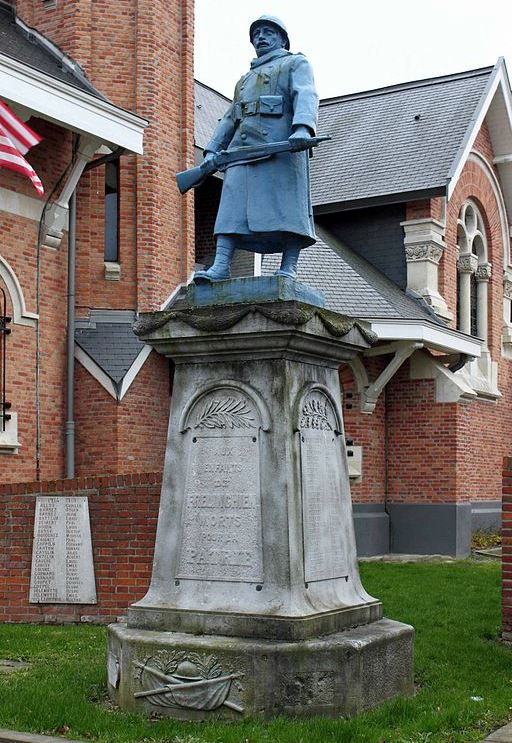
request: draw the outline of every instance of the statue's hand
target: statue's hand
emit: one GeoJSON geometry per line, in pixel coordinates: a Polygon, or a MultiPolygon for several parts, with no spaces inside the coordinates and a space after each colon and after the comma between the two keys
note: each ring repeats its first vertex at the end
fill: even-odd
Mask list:
{"type": "Polygon", "coordinates": [[[312,135],[308,127],[301,125],[294,128],[293,132],[288,139],[292,148],[292,151],[300,151],[308,149],[309,143],[310,138],[311,139],[312,135]]]}
{"type": "Polygon", "coordinates": [[[216,169],[213,161],[215,157],[215,153],[210,151],[209,151],[204,154],[203,162],[201,164],[202,169],[207,172],[211,170],[212,172],[216,169]]]}

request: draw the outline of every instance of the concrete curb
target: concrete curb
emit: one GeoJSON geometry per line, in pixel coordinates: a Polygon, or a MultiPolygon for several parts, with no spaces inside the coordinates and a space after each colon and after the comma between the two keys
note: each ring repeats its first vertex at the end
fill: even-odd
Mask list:
{"type": "Polygon", "coordinates": [[[482,743],[512,743],[512,723],[511,723],[503,727],[490,734],[482,743]]]}
{"type": "Polygon", "coordinates": [[[67,739],[67,738],[41,735],[0,729],[0,743],[64,743],[85,743],[82,741],[75,741],[67,739]]]}

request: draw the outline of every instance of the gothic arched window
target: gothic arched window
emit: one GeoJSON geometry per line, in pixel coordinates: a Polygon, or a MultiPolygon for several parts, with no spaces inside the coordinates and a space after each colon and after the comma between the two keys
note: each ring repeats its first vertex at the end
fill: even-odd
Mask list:
{"type": "Polygon", "coordinates": [[[468,198],[462,205],[457,223],[458,263],[457,264],[458,277],[457,286],[457,328],[463,332],[481,338],[486,345],[487,339],[488,311],[488,284],[491,274],[491,266],[488,260],[488,254],[487,241],[484,224],[481,214],[475,202],[468,198]]]}

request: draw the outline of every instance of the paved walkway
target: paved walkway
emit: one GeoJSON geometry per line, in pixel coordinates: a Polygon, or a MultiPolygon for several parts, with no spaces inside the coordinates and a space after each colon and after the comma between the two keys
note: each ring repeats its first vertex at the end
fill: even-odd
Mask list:
{"type": "Polygon", "coordinates": [[[501,728],[493,733],[488,737],[481,743],[512,743],[512,723],[501,728]]]}
{"type": "Polygon", "coordinates": [[[0,730],[0,743],[80,743],[84,743],[79,741],[74,741],[60,737],[48,736],[27,733],[23,733],[1,729],[0,730]]]}

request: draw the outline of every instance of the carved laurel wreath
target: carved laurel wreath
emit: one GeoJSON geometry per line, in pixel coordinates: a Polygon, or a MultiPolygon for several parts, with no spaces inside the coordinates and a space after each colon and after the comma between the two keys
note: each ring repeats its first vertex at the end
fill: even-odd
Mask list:
{"type": "Polygon", "coordinates": [[[305,404],[302,411],[301,428],[309,428],[319,430],[332,430],[332,426],[329,420],[327,409],[327,403],[317,399],[310,399],[305,404]]]}
{"type": "Polygon", "coordinates": [[[249,408],[244,400],[229,397],[223,400],[212,400],[205,405],[201,413],[198,417],[195,428],[207,428],[211,429],[216,428],[254,428],[255,424],[251,409],[249,408]]]}

